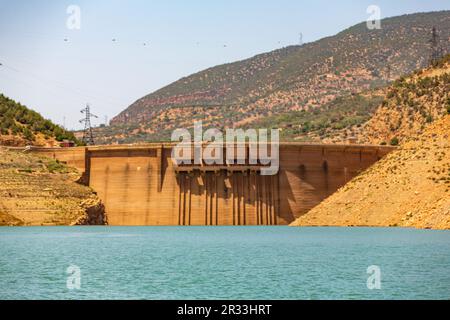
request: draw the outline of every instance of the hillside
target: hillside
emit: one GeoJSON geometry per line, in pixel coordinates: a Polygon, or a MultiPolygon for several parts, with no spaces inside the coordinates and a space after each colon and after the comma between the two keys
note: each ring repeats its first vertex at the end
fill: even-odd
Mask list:
{"type": "Polygon", "coordinates": [[[361,130],[355,130],[354,135],[358,137],[359,142],[376,144],[393,142],[396,143],[401,143],[412,136],[416,136],[422,133],[428,124],[446,115],[450,109],[450,54],[431,67],[417,72],[410,76],[402,78],[394,82],[387,92],[386,98],[370,120],[363,126],[361,130]]]}
{"type": "Polygon", "coordinates": [[[291,111],[279,115],[269,116],[240,127],[245,129],[250,128],[276,128],[280,129],[280,138],[285,141],[325,142],[332,139],[335,142],[344,143],[355,135],[349,129],[357,129],[370,120],[373,115],[385,97],[385,89],[378,89],[340,97],[313,110],[291,111]]]}
{"type": "Polygon", "coordinates": [[[266,117],[251,124],[253,128],[280,128],[282,140],[312,141],[326,143],[345,143],[351,138],[354,142],[362,144],[400,144],[408,137],[422,133],[426,125],[444,116],[450,106],[450,54],[427,68],[417,71],[410,75],[402,77],[386,87],[341,97],[309,112],[304,111],[291,111],[282,115],[266,117]]]}
{"type": "Polygon", "coordinates": [[[23,146],[27,145],[44,146],[56,146],[61,141],[68,139],[76,142],[77,140],[73,134],[54,124],[49,120],[45,119],[38,113],[0,94],[0,145],[11,146],[23,146]]]}
{"type": "Polygon", "coordinates": [[[75,182],[80,177],[76,170],[54,160],[18,151],[13,151],[0,147],[0,225],[59,225],[82,224],[105,224],[104,208],[100,201],[91,189],[75,182]]]}
{"type": "Polygon", "coordinates": [[[140,141],[151,141],[168,139],[172,130],[179,127],[191,127],[194,119],[203,120],[205,127],[222,127],[244,126],[267,117],[298,111],[310,112],[333,102],[338,98],[361,93],[384,86],[390,81],[427,65],[431,53],[429,43],[433,26],[439,26],[442,47],[444,52],[450,52],[450,11],[406,15],[382,20],[382,30],[368,30],[365,23],[358,24],[334,36],[300,46],[291,46],[253,57],[244,61],[218,66],[179,80],[168,86],[138,100],[111,121],[111,126],[96,131],[99,142],[108,143],[115,142],[124,143],[140,141]]]}
{"type": "Polygon", "coordinates": [[[444,229],[450,229],[450,114],[428,126],[424,133],[408,141],[398,150],[391,153],[368,170],[354,179],[341,189],[316,207],[293,223],[292,226],[393,226],[444,229]]]}
{"type": "Polygon", "coordinates": [[[368,170],[357,177],[337,192],[295,222],[295,226],[316,226],[320,225],[341,226],[396,226],[449,229],[450,227],[450,54],[431,66],[418,71],[393,83],[386,91],[386,97],[368,122],[356,129],[346,130],[358,137],[359,142],[372,143],[388,142],[401,145],[400,149],[391,153],[368,170]]]}

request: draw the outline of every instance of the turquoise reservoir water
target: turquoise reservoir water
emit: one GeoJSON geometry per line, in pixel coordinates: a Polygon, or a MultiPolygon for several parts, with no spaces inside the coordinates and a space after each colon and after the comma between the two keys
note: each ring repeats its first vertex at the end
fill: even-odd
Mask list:
{"type": "MultiPolygon", "coordinates": [[[[14,228],[2,227],[0,231],[0,299],[450,299],[450,231],[361,228],[222,227],[44,227],[14,228]],[[381,289],[369,290],[367,284],[367,267],[377,265],[381,273],[381,289]],[[67,274],[67,268],[72,265],[78,267],[81,273],[79,289],[67,289],[67,278],[77,273],[67,274]]],[[[69,284],[77,283],[71,277],[69,284]]]]}

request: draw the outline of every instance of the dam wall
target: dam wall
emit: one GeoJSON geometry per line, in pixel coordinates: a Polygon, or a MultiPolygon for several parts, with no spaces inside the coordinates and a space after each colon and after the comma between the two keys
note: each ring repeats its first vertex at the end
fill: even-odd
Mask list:
{"type": "Polygon", "coordinates": [[[173,145],[161,143],[138,146],[105,146],[51,149],[37,148],[32,151],[57,159],[77,168],[84,173],[87,184],[94,189],[105,204],[109,225],[287,225],[308,211],[345,184],[356,175],[376,162],[394,148],[383,146],[331,145],[284,143],[280,144],[280,167],[278,173],[272,176],[260,175],[261,166],[239,165],[209,166],[201,165],[176,166],[171,159],[173,145]]]}
{"type": "Polygon", "coordinates": [[[85,172],[86,151],[86,147],[62,148],[54,148],[36,147],[32,147],[32,152],[41,154],[42,155],[54,159],[56,159],[69,165],[77,169],[82,173],[85,172]]]}

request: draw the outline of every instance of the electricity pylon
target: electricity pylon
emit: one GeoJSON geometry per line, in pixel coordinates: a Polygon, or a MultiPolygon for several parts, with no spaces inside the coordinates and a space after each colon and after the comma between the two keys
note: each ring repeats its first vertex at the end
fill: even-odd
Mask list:
{"type": "Polygon", "coordinates": [[[90,108],[89,104],[86,104],[86,107],[79,112],[83,113],[85,116],[85,118],[80,120],[79,122],[85,124],[82,141],[87,145],[93,145],[95,144],[93,134],[91,123],[91,118],[97,118],[99,117],[95,115],[90,112],[90,108]]]}

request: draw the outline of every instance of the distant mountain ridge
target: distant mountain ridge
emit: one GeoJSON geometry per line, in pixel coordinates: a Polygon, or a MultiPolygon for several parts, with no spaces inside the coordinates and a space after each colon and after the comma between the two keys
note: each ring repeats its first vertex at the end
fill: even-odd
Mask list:
{"type": "Polygon", "coordinates": [[[171,130],[180,127],[190,127],[194,119],[203,120],[205,126],[224,127],[240,126],[271,115],[282,114],[289,111],[311,110],[329,103],[339,97],[385,85],[390,81],[427,65],[431,53],[429,45],[432,27],[437,27],[440,33],[440,44],[444,52],[450,52],[450,11],[434,12],[405,15],[382,20],[382,30],[368,30],[365,23],[360,23],[333,36],[300,46],[292,46],[266,53],[241,61],[211,68],[181,79],[157,91],[138,100],[111,120],[111,127],[97,132],[102,142],[128,142],[162,140],[169,138],[171,130]]]}

